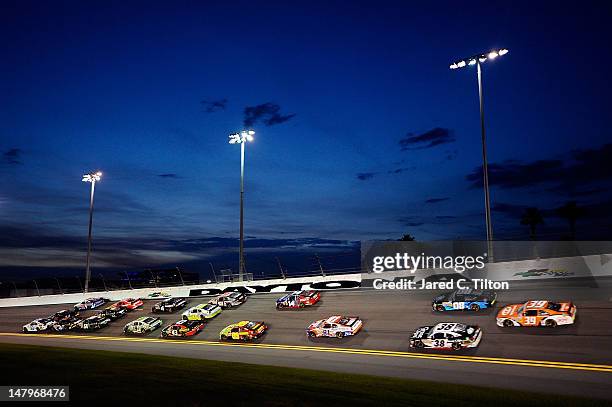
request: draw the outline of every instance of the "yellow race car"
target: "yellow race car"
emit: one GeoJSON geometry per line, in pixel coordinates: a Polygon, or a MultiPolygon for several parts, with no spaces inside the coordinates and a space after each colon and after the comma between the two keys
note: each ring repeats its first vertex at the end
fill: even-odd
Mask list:
{"type": "Polygon", "coordinates": [[[223,329],[220,333],[219,337],[221,341],[231,340],[238,341],[247,341],[256,339],[263,335],[268,328],[263,322],[248,321],[244,320],[230,325],[223,329]]]}

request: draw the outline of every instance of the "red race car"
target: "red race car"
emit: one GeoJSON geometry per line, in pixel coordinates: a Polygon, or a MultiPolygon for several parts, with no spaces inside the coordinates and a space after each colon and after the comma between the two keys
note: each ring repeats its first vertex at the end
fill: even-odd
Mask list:
{"type": "Polygon", "coordinates": [[[114,304],[114,306],[121,308],[123,308],[129,310],[129,311],[134,310],[140,307],[144,304],[142,299],[128,298],[126,298],[114,304]]]}
{"type": "Polygon", "coordinates": [[[277,299],[276,304],[277,309],[290,308],[301,308],[314,305],[320,300],[321,296],[320,292],[315,290],[299,290],[285,295],[281,298],[277,299]]]}
{"type": "Polygon", "coordinates": [[[199,321],[191,320],[181,320],[177,322],[164,328],[161,332],[161,338],[178,337],[188,337],[193,336],[200,332],[204,327],[204,323],[199,321]]]}

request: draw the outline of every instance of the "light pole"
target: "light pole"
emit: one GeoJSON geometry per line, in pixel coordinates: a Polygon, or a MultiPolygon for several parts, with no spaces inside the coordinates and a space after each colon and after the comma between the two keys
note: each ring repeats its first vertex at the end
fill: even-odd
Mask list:
{"type": "Polygon", "coordinates": [[[481,65],[488,60],[492,60],[508,53],[508,49],[499,49],[497,50],[492,50],[486,53],[479,54],[454,62],[450,66],[450,70],[476,65],[477,69],[477,76],[479,100],[480,121],[482,144],[483,170],[483,180],[485,195],[485,214],[487,238],[489,260],[493,262],[493,247],[492,249],[493,234],[491,217],[490,198],[488,171],[488,166],[485,129],[484,116],[483,91],[482,78],[482,70],[481,65]]]}
{"type": "Polygon", "coordinates": [[[91,273],[90,267],[91,263],[92,234],[93,209],[94,203],[94,196],[95,186],[96,182],[100,181],[102,174],[99,170],[98,172],[93,172],[83,175],[82,181],[91,183],[90,198],[89,218],[88,235],[88,247],[86,261],[86,272],[85,285],[84,292],[88,292],[89,284],[91,273]]]}
{"type": "Polygon", "coordinates": [[[243,242],[244,238],[243,227],[243,217],[244,211],[243,207],[244,189],[244,172],[245,150],[245,145],[247,141],[253,141],[253,137],[256,131],[250,130],[244,130],[239,133],[229,134],[229,144],[240,144],[241,148],[241,169],[240,192],[240,232],[239,255],[239,282],[244,280],[245,271],[243,251],[243,242]]]}

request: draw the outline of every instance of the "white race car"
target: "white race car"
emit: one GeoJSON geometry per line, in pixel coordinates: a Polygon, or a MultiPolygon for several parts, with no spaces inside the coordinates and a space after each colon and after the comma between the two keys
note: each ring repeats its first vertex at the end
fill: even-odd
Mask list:
{"type": "Polygon", "coordinates": [[[123,330],[124,334],[128,335],[132,334],[141,335],[151,332],[158,328],[162,326],[162,319],[155,317],[141,317],[125,325],[123,330]]]}
{"type": "Polygon", "coordinates": [[[39,318],[23,326],[23,332],[41,332],[45,331],[49,329],[54,325],[55,321],[51,318],[39,318]]]}
{"type": "Polygon", "coordinates": [[[200,304],[185,311],[182,315],[182,319],[191,321],[192,320],[200,321],[210,319],[218,315],[223,310],[220,306],[213,304],[200,304]]]}
{"type": "Polygon", "coordinates": [[[360,317],[340,316],[331,316],[331,317],[313,322],[307,329],[306,332],[308,337],[335,337],[340,338],[357,334],[363,327],[363,321],[358,318],[360,317]]]}
{"type": "Polygon", "coordinates": [[[104,304],[107,300],[103,298],[99,297],[95,298],[88,298],[81,302],[77,304],[75,304],[74,309],[78,311],[86,310],[90,309],[94,309],[104,304]]]}
{"type": "Polygon", "coordinates": [[[246,295],[240,292],[226,292],[209,301],[210,304],[218,305],[223,308],[231,308],[240,305],[246,301],[247,299],[246,295]]]}
{"type": "Polygon", "coordinates": [[[448,349],[457,350],[465,348],[473,348],[478,346],[482,338],[482,331],[478,326],[468,325],[462,323],[444,322],[431,326],[419,327],[412,335],[410,339],[410,346],[416,348],[448,349]]]}

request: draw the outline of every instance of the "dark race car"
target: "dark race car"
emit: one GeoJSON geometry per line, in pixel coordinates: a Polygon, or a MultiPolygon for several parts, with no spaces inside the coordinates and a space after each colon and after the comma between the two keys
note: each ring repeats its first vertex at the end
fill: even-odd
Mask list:
{"type": "Polygon", "coordinates": [[[177,322],[164,328],[161,332],[161,338],[180,337],[188,337],[193,336],[200,332],[204,328],[204,324],[200,321],[195,321],[181,320],[177,322]]]}
{"type": "Polygon", "coordinates": [[[410,346],[416,348],[448,349],[457,350],[477,347],[482,339],[482,332],[480,328],[476,326],[472,326],[460,323],[445,322],[439,323],[433,326],[427,326],[419,328],[413,333],[410,339],[410,346]]]}
{"type": "Polygon", "coordinates": [[[70,328],[76,330],[90,331],[97,330],[102,328],[106,326],[110,323],[110,319],[105,316],[102,312],[101,312],[93,316],[78,321],[74,323],[70,328]]]}
{"type": "Polygon", "coordinates": [[[156,313],[157,312],[167,312],[171,313],[181,309],[185,307],[187,303],[185,299],[181,298],[170,298],[155,304],[152,308],[152,312],[156,313]]]}
{"type": "Polygon", "coordinates": [[[69,320],[74,318],[78,316],[79,314],[78,310],[64,310],[66,309],[59,311],[49,317],[54,320],[52,321],[59,322],[60,322],[64,320],[69,320]]]}
{"type": "Polygon", "coordinates": [[[52,316],[48,317],[54,321],[51,327],[54,331],[59,332],[66,331],[71,329],[72,325],[79,320],[79,311],[75,309],[73,310],[65,310],[65,309],[55,313],[52,316]]]}
{"type": "Polygon", "coordinates": [[[491,308],[496,302],[497,295],[494,291],[486,290],[462,289],[442,294],[434,298],[432,302],[432,306],[433,310],[441,312],[445,311],[460,310],[465,310],[478,311],[482,309],[491,308]]]}
{"type": "Polygon", "coordinates": [[[127,315],[127,310],[124,308],[118,307],[114,305],[113,305],[106,308],[99,313],[112,321],[115,321],[127,315]]]}
{"type": "Polygon", "coordinates": [[[320,300],[321,296],[320,292],[315,290],[300,290],[287,294],[280,298],[276,300],[276,305],[277,309],[294,308],[302,308],[314,305],[320,300]]]}

